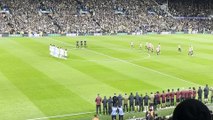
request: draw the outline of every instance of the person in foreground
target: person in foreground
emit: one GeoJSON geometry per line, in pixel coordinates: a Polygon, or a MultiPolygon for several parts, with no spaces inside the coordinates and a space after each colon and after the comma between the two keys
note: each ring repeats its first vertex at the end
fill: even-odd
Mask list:
{"type": "Polygon", "coordinates": [[[173,113],[173,120],[211,120],[211,115],[209,109],[201,102],[197,100],[193,99],[190,99],[186,100],[180,103],[175,109],[173,113]]]}
{"type": "Polygon", "coordinates": [[[98,116],[99,115],[95,114],[93,119],[91,120],[99,120],[98,116]]]}

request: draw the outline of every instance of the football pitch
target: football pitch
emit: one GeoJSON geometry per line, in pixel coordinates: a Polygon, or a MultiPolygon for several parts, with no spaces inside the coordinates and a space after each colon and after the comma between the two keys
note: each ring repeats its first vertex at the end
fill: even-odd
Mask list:
{"type": "Polygon", "coordinates": [[[213,35],[198,35],[154,35],[132,36],[95,36],[73,37],[43,37],[39,38],[17,37],[0,38],[0,120],[37,120],[50,119],[59,120],[80,119],[84,117],[91,119],[94,114],[95,108],[95,99],[98,92],[101,97],[107,96],[107,98],[115,93],[121,94],[133,92],[134,94],[137,92],[142,94],[170,89],[184,89],[190,87],[195,87],[208,85],[213,87],[213,35]],[[68,54],[69,58],[65,60],[52,57],[49,54],[49,45],[52,44],[68,49],[68,54]],[[161,46],[161,54],[149,53],[145,50],[144,46],[146,42],[151,42],[156,47],[160,42],[161,46]],[[87,40],[88,48],[75,48],[75,42],[78,40],[87,40]],[[191,44],[194,49],[194,56],[188,56],[188,49],[191,44]],[[183,49],[181,53],[177,51],[179,43],[183,49]],[[135,43],[135,48],[130,48],[130,41],[135,43]],[[139,50],[139,43],[143,43],[143,48],[139,50]]]}

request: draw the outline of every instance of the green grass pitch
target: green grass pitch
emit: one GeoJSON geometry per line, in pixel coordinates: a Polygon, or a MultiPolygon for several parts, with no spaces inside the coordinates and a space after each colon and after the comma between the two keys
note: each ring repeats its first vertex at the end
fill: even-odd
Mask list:
{"type": "MultiPolygon", "coordinates": [[[[31,38],[21,37],[23,38],[0,38],[0,120],[25,120],[46,117],[51,119],[49,116],[59,116],[52,119],[65,120],[67,115],[95,111],[95,104],[94,100],[98,92],[103,98],[104,94],[108,97],[114,93],[121,94],[133,92],[143,93],[153,91],[161,91],[170,88],[183,88],[203,86],[206,84],[213,87],[213,35],[146,35],[142,36],[95,36],[73,37],[53,37],[31,38]],[[49,44],[54,44],[68,49],[69,58],[65,60],[54,58],[49,55],[49,44]],[[144,48],[140,51],[139,46],[140,41],[143,45],[147,42],[153,43],[155,47],[160,43],[161,45],[161,55],[152,54],[148,55],[144,48]],[[76,49],[75,44],[76,40],[87,40],[88,45],[88,49],[76,49]],[[191,44],[194,48],[194,56],[187,56],[188,49],[191,44]],[[182,53],[178,53],[177,48],[180,43],[182,47],[182,53]],[[135,48],[131,50],[130,45],[131,40],[135,43],[135,48]]],[[[71,119],[80,119],[82,116],[92,118],[93,114],[74,116],[71,119]]]]}

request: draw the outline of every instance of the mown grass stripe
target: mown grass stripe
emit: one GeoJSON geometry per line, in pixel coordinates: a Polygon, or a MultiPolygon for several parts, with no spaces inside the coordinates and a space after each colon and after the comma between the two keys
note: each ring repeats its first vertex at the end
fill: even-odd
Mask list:
{"type": "Polygon", "coordinates": [[[187,83],[189,83],[193,85],[196,85],[197,87],[198,84],[191,82],[188,81],[174,76],[163,73],[152,69],[137,65],[126,61],[122,60],[121,59],[110,56],[103,53],[100,53],[100,51],[97,52],[93,50],[86,49],[86,51],[90,51],[91,53],[91,51],[96,54],[98,54],[102,56],[108,57],[115,60],[126,63],[130,64],[134,66],[140,67],[144,69],[158,74],[169,77],[173,79],[176,78],[174,79],[178,79],[182,81],[183,83],[183,81],[187,83]]]}
{"type": "MultiPolygon", "coordinates": [[[[7,119],[10,120],[22,120],[38,116],[46,116],[32,103],[33,102],[26,97],[21,91],[8,80],[0,70],[0,82],[1,86],[0,89],[1,93],[0,100],[0,106],[2,107],[0,110],[0,119],[3,120],[7,119]]],[[[5,57],[1,57],[2,55],[1,53],[0,59],[2,60],[7,59],[7,57],[3,55],[5,57]]]]}
{"type": "Polygon", "coordinates": [[[80,111],[88,107],[85,107],[87,106],[78,108],[77,106],[81,105],[82,104],[89,106],[91,105],[89,104],[83,100],[76,94],[72,93],[72,92],[48,77],[44,74],[31,67],[28,63],[24,62],[18,58],[9,53],[8,54],[8,59],[14,60],[16,61],[13,65],[12,63],[13,69],[9,69],[5,66],[8,61],[2,62],[1,63],[1,70],[8,79],[18,88],[22,91],[22,93],[26,95],[41,111],[47,115],[51,115],[59,113],[70,113],[71,110],[72,112],[74,107],[76,112],[76,110],[80,111]]]}

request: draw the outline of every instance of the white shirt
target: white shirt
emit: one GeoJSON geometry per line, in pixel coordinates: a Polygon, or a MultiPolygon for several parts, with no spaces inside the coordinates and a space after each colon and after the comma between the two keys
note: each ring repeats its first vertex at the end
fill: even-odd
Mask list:
{"type": "Polygon", "coordinates": [[[160,48],[158,47],[157,46],[156,51],[159,52],[160,48]]]}
{"type": "Polygon", "coordinates": [[[64,56],[68,57],[67,56],[67,50],[64,50],[64,56]]]}
{"type": "Polygon", "coordinates": [[[178,44],[178,48],[181,48],[180,44],[179,46],[178,44]]]}
{"type": "Polygon", "coordinates": [[[122,107],[118,107],[118,114],[120,115],[124,115],[124,113],[122,107]]]}
{"type": "Polygon", "coordinates": [[[60,50],[60,55],[64,55],[64,51],[61,47],[60,50]]]}
{"type": "Polygon", "coordinates": [[[142,43],[140,43],[139,47],[142,48],[142,43]]]}
{"type": "Polygon", "coordinates": [[[117,108],[116,107],[112,107],[112,110],[111,115],[117,115],[117,108]]]}
{"type": "Polygon", "coordinates": [[[49,48],[50,52],[52,50],[52,46],[50,44],[49,48]]]}
{"type": "Polygon", "coordinates": [[[61,52],[60,51],[58,47],[54,47],[56,48],[56,53],[57,55],[61,52]]]}
{"type": "Polygon", "coordinates": [[[159,50],[161,46],[160,47],[160,43],[158,46],[159,50]]]}
{"type": "Polygon", "coordinates": [[[57,54],[57,47],[53,46],[53,54],[57,54]]]}

